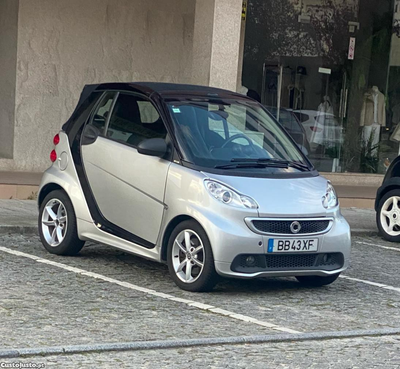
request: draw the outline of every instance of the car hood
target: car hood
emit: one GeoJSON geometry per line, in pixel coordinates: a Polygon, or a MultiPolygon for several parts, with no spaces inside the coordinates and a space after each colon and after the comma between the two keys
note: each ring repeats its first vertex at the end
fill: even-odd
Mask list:
{"type": "Polygon", "coordinates": [[[231,187],[242,194],[249,196],[256,200],[259,205],[259,217],[289,217],[293,216],[300,217],[312,217],[327,216],[327,211],[322,204],[322,197],[326,194],[327,184],[327,180],[321,176],[306,178],[290,178],[282,179],[245,177],[231,176],[227,176],[205,173],[210,179],[214,179],[231,187]]]}

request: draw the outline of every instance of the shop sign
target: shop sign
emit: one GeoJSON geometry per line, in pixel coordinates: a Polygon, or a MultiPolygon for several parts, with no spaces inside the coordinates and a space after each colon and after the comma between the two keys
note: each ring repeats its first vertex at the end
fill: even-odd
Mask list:
{"type": "Polygon", "coordinates": [[[332,71],[332,70],[328,68],[324,68],[320,67],[319,69],[319,73],[326,74],[330,75],[332,71]]]}
{"type": "Polygon", "coordinates": [[[355,37],[351,37],[350,40],[349,48],[348,59],[350,60],[354,60],[355,53],[356,39],[355,37]]]}

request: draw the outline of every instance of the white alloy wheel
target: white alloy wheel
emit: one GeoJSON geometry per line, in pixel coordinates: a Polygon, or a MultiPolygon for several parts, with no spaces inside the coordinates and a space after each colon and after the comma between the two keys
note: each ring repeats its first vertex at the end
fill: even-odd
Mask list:
{"type": "Polygon", "coordinates": [[[400,209],[399,207],[400,197],[396,196],[392,196],[387,199],[383,205],[381,209],[380,216],[380,220],[382,228],[388,235],[396,237],[400,235],[400,209]]]}
{"type": "Polygon", "coordinates": [[[56,247],[60,245],[64,241],[67,230],[68,224],[67,212],[64,204],[58,199],[50,199],[45,206],[42,213],[41,225],[42,229],[42,234],[49,246],[56,247]]]}
{"type": "Polygon", "coordinates": [[[183,282],[188,284],[193,283],[198,280],[202,273],[204,268],[205,254],[205,248],[199,235],[192,230],[187,229],[180,232],[175,239],[172,248],[172,261],[174,270],[177,277],[183,282]]]}

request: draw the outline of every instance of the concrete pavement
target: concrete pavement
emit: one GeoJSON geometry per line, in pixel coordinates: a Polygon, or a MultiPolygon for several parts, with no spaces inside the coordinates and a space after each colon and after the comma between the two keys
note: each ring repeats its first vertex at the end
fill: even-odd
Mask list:
{"type": "Polygon", "coordinates": [[[37,217],[38,215],[37,202],[33,200],[18,200],[14,199],[12,200],[0,200],[0,233],[37,233],[37,217]]]}
{"type": "Polygon", "coordinates": [[[343,208],[341,211],[343,215],[346,219],[350,225],[352,231],[352,235],[377,235],[378,231],[375,218],[376,218],[375,210],[371,209],[347,208],[343,208]]]}

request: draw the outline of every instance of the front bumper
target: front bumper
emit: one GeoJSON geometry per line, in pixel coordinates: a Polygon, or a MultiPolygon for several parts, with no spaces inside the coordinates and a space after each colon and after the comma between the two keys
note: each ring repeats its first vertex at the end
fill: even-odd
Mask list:
{"type": "MultiPolygon", "coordinates": [[[[326,276],[342,272],[347,269],[349,265],[351,246],[350,228],[346,220],[337,211],[332,225],[327,233],[311,237],[319,239],[319,245],[318,252],[312,253],[296,253],[274,254],[268,253],[268,240],[272,238],[277,239],[288,239],[294,236],[283,237],[260,235],[253,232],[248,229],[247,236],[235,237],[220,230],[218,244],[213,247],[215,259],[216,272],[221,276],[247,279],[270,276],[305,276],[309,275],[326,276]],[[254,256],[258,263],[255,268],[238,267],[238,261],[247,256],[254,256]]],[[[310,238],[309,234],[305,236],[300,235],[295,238],[310,238]]]]}

